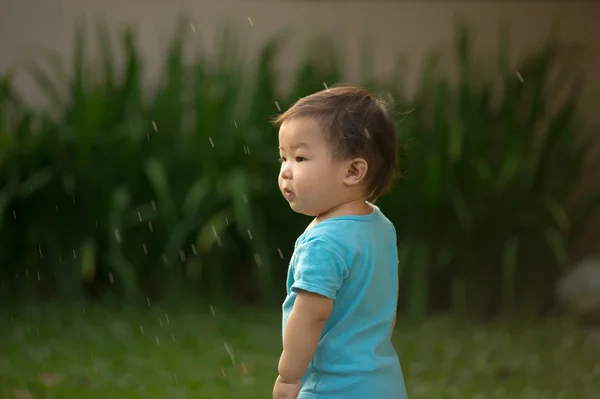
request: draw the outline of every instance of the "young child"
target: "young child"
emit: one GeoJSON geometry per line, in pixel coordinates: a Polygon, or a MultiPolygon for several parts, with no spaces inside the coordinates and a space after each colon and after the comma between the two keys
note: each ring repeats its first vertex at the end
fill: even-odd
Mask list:
{"type": "Polygon", "coordinates": [[[406,394],[401,367],[391,339],[395,323],[398,289],[398,264],[395,227],[372,202],[390,187],[396,172],[396,132],[394,122],[377,99],[366,90],[353,86],[337,86],[302,98],[274,121],[279,128],[279,146],[281,165],[278,181],[281,192],[295,212],[314,217],[313,221],[297,240],[289,268],[287,282],[287,296],[283,304],[283,348],[278,367],[279,374],[273,392],[273,399],[405,399],[406,394]]]}

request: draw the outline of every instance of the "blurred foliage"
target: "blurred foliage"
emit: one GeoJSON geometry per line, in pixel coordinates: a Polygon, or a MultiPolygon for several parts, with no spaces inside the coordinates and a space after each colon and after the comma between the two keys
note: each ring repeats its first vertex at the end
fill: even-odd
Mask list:
{"type": "MultiPolygon", "coordinates": [[[[292,90],[279,94],[275,59],[286,38],[277,36],[265,44],[254,63],[242,55],[239,37],[226,28],[221,33],[217,54],[197,53],[192,61],[185,61],[186,24],[181,24],[167,51],[159,84],[150,89],[143,83],[144,63],[133,31],[123,31],[117,51],[102,26],[97,33],[102,56],[92,69],[86,63],[84,29],[77,31],[73,75],[51,74],[38,64],[28,70],[53,106],[43,110],[22,106],[7,75],[0,85],[0,229],[1,297],[5,299],[116,295],[129,301],[178,296],[191,290],[208,299],[273,302],[281,299],[286,268],[295,240],[307,221],[292,212],[280,195],[275,181],[278,169],[276,130],[267,123],[269,118],[301,97],[344,79],[343,60],[333,44],[322,38],[309,44],[294,76],[292,90]]],[[[569,247],[598,204],[598,196],[586,196],[583,203],[572,204],[572,194],[580,182],[582,166],[591,146],[579,108],[582,79],[570,69],[561,69],[558,79],[552,75],[561,58],[561,47],[552,39],[517,63],[520,79],[508,58],[508,45],[503,35],[495,69],[473,55],[472,34],[462,26],[456,38],[457,76],[438,73],[439,54],[434,52],[423,69],[421,82],[414,96],[403,96],[403,62],[386,82],[373,77],[366,52],[362,84],[378,93],[389,93],[409,111],[398,118],[400,145],[398,150],[406,178],[378,203],[395,224],[399,235],[402,305],[415,317],[448,303],[458,312],[482,315],[501,311],[512,313],[516,307],[537,311],[551,293],[556,279],[569,262],[569,247]]],[[[48,59],[53,71],[64,70],[58,59],[48,59]]]]}

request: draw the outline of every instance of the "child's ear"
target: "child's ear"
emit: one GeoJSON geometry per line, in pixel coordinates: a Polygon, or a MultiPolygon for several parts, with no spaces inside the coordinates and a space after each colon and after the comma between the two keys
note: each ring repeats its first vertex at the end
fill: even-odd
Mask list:
{"type": "Polygon", "coordinates": [[[347,185],[355,185],[363,182],[366,176],[368,169],[368,163],[362,158],[355,158],[348,162],[344,177],[344,183],[347,185]]]}

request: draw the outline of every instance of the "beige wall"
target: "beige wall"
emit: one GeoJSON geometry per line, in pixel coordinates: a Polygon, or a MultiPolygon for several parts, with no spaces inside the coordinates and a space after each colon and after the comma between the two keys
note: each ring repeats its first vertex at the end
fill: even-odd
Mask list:
{"type": "MultiPolygon", "coordinates": [[[[293,66],[299,54],[301,39],[316,31],[329,33],[339,40],[349,57],[348,67],[352,77],[356,77],[358,53],[362,38],[368,35],[374,40],[378,74],[391,70],[396,54],[401,52],[409,57],[413,72],[417,69],[422,55],[433,47],[448,44],[452,37],[455,18],[462,17],[472,22],[477,28],[480,48],[494,51],[497,30],[500,23],[508,23],[514,55],[520,54],[546,37],[555,17],[559,18],[562,28],[561,38],[565,43],[581,44],[586,52],[582,65],[589,78],[590,87],[600,87],[600,21],[600,2],[586,1],[559,2],[555,1],[418,1],[399,0],[395,1],[326,1],[178,0],[3,0],[0,6],[0,73],[39,54],[42,49],[51,49],[68,56],[73,47],[74,24],[84,18],[103,16],[115,27],[128,23],[138,25],[141,44],[154,72],[158,70],[158,61],[176,17],[184,13],[194,22],[196,32],[194,39],[198,44],[211,45],[216,28],[225,18],[244,35],[249,53],[256,53],[258,46],[275,33],[290,27],[297,33],[296,40],[290,43],[281,58],[281,66],[285,70],[293,66]]],[[[17,82],[33,102],[38,99],[29,82],[22,75],[17,82]]],[[[600,243],[595,237],[591,236],[592,245],[600,243]]]]}
{"type": "MultiPolygon", "coordinates": [[[[281,58],[281,66],[289,69],[297,58],[302,40],[311,32],[319,31],[330,33],[338,40],[349,56],[348,67],[352,77],[356,77],[358,53],[362,38],[368,35],[374,39],[377,71],[382,74],[390,70],[396,55],[401,52],[409,57],[413,71],[417,69],[421,56],[432,47],[450,42],[456,17],[465,18],[474,23],[478,30],[479,46],[494,51],[498,23],[505,22],[509,26],[514,54],[519,54],[546,37],[555,16],[559,17],[563,28],[561,36],[565,42],[582,44],[586,49],[584,68],[595,85],[600,87],[600,76],[590,72],[600,70],[600,46],[596,44],[600,36],[600,2],[586,1],[561,2],[553,1],[419,1],[320,1],[184,0],[4,0],[0,6],[0,74],[12,66],[39,54],[40,49],[51,49],[68,56],[73,47],[73,34],[76,22],[104,15],[112,26],[121,26],[127,23],[138,26],[142,46],[155,71],[158,67],[158,61],[176,17],[184,13],[193,21],[197,32],[194,38],[199,44],[212,44],[214,31],[225,18],[245,36],[249,53],[255,53],[259,45],[275,33],[290,28],[297,32],[296,40],[292,41],[281,58]]],[[[31,89],[24,78],[18,81],[21,87],[31,89]]]]}

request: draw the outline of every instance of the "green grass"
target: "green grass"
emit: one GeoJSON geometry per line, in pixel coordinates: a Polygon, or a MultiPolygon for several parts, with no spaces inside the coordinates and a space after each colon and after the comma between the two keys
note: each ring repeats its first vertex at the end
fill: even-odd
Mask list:
{"type": "MultiPolygon", "coordinates": [[[[270,397],[280,348],[280,320],[277,312],[259,313],[251,310],[226,312],[216,307],[214,317],[208,306],[199,305],[194,310],[165,311],[152,304],[145,310],[110,310],[98,307],[71,306],[60,308],[56,306],[0,311],[0,398],[26,398],[28,392],[35,398],[126,398],[265,399],[270,397]]],[[[499,324],[484,326],[452,323],[449,319],[431,319],[419,326],[399,322],[395,342],[400,354],[410,398],[565,398],[588,399],[600,397],[600,345],[587,334],[564,321],[553,320],[515,327],[499,324]]]]}

